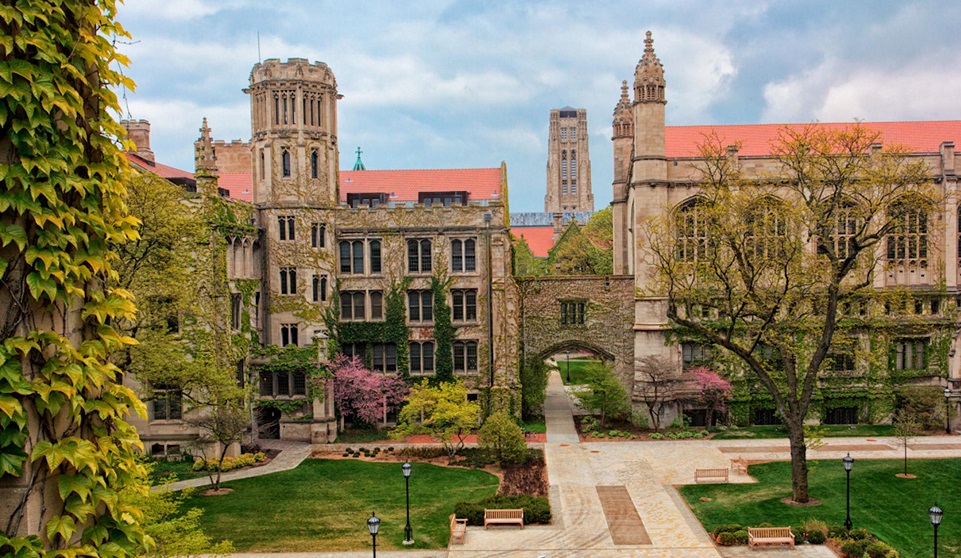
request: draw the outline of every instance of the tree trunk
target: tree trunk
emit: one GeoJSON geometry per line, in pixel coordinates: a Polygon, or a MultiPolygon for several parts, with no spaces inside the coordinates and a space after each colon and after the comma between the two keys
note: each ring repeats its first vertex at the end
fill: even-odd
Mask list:
{"type": "Polygon", "coordinates": [[[808,468],[806,460],[806,446],[804,440],[803,426],[793,427],[788,424],[788,432],[790,443],[792,470],[792,492],[794,501],[800,503],[805,503],[809,501],[808,480],[808,468]]]}

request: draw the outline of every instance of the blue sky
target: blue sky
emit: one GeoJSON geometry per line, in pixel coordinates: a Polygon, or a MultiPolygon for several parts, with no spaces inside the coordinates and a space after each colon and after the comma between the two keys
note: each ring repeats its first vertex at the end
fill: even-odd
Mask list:
{"type": "Polygon", "coordinates": [[[341,95],[338,130],[342,168],[351,168],[359,145],[368,169],[460,168],[508,166],[511,211],[543,211],[549,110],[569,105],[587,109],[594,194],[598,210],[611,201],[611,118],[622,80],[630,80],[643,50],[644,31],[651,30],[667,79],[668,125],[729,124],[867,120],[872,121],[961,119],[961,8],[951,3],[928,1],[776,1],[714,2],[686,0],[581,1],[419,0],[397,1],[127,0],[118,17],[134,38],[120,48],[132,61],[125,71],[138,85],[122,102],[132,118],[151,120],[151,146],[159,161],[192,171],[193,143],[205,116],[216,139],[249,139],[249,100],[243,92],[252,66],[261,58],[306,58],[327,63],[335,74],[341,95]]]}

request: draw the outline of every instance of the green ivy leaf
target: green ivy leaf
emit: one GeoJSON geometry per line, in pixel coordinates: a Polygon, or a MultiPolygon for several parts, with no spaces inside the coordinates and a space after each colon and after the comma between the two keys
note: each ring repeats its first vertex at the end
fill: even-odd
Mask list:
{"type": "Polygon", "coordinates": [[[51,518],[48,522],[46,528],[46,534],[48,539],[53,540],[55,535],[60,535],[64,541],[68,541],[76,530],[76,523],[72,517],[63,515],[59,515],[51,518]]]}

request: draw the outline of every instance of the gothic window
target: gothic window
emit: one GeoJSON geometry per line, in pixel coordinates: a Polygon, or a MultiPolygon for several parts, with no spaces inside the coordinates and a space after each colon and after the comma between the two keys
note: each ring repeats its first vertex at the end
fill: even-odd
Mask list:
{"type": "Polygon", "coordinates": [[[570,127],[570,140],[572,141],[576,141],[577,137],[577,129],[576,127],[572,127],[571,129],[570,127]]]}
{"type": "Polygon", "coordinates": [[[433,300],[433,293],[429,290],[412,290],[408,292],[408,317],[410,322],[433,322],[433,310],[432,306],[433,300]]]}
{"type": "Polygon", "coordinates": [[[351,262],[353,273],[358,274],[364,274],[364,243],[361,241],[355,241],[351,243],[351,262]]]}
{"type": "Polygon", "coordinates": [[[183,418],[183,395],[181,389],[171,385],[159,384],[154,386],[153,411],[154,409],[153,420],[179,420],[183,418]]]}
{"type": "Polygon", "coordinates": [[[828,354],[827,357],[829,362],[830,370],[841,372],[850,372],[855,370],[855,358],[853,353],[848,351],[837,351],[828,354]]]}
{"type": "Polygon", "coordinates": [[[411,374],[427,374],[434,372],[434,343],[430,341],[419,342],[413,341],[409,343],[409,370],[411,374]]]}
{"type": "Polygon", "coordinates": [[[701,344],[692,342],[685,342],[681,344],[682,354],[682,365],[685,370],[697,365],[702,364],[709,360],[712,355],[710,348],[701,344]]]}
{"type": "Polygon", "coordinates": [[[926,267],[928,244],[927,233],[928,219],[926,207],[917,202],[912,203],[907,200],[903,200],[891,207],[891,220],[894,226],[892,231],[887,235],[887,259],[889,264],[906,265],[918,265],[922,267],[926,267]]]}
{"type": "Polygon", "coordinates": [[[747,218],[747,230],[745,238],[745,248],[747,253],[759,259],[764,259],[777,257],[784,254],[784,244],[787,239],[787,229],[784,211],[775,200],[762,200],[749,211],[747,218]]]}
{"type": "Polygon", "coordinates": [[[561,127],[560,132],[561,130],[561,141],[567,141],[568,135],[568,129],[565,127],[561,127]]]}
{"type": "Polygon", "coordinates": [[[291,240],[295,240],[295,220],[294,216],[278,216],[279,232],[279,240],[284,241],[291,240]]]}
{"type": "Polygon", "coordinates": [[[562,152],[561,171],[561,178],[568,178],[568,164],[567,157],[566,152],[562,152]]]}
{"type": "Polygon", "coordinates": [[[572,180],[570,184],[570,192],[572,195],[577,194],[577,185],[576,180],[572,180]]]}
{"type": "Polygon", "coordinates": [[[455,322],[461,322],[476,321],[477,317],[477,309],[476,307],[477,289],[451,289],[452,299],[452,320],[455,322]]]}
{"type": "Polygon", "coordinates": [[[855,249],[854,244],[857,233],[860,226],[861,222],[857,215],[855,206],[851,205],[838,206],[831,222],[829,223],[832,247],[837,261],[841,261],[847,258],[855,249]]]}
{"type": "Polygon", "coordinates": [[[291,324],[281,324],[280,328],[281,340],[281,346],[298,345],[298,324],[291,324]]]}
{"type": "Polygon", "coordinates": [[[576,154],[573,150],[571,153],[570,168],[570,173],[572,177],[576,177],[577,173],[577,165],[576,154]]]}
{"type": "Polygon", "coordinates": [[[562,183],[562,194],[567,194],[568,192],[568,182],[567,180],[563,180],[562,183]]]}
{"type": "Polygon", "coordinates": [[[381,273],[381,243],[377,240],[371,240],[369,243],[369,249],[370,253],[369,257],[370,261],[370,273],[375,274],[381,273]]]}
{"type": "Polygon", "coordinates": [[[366,348],[365,343],[343,343],[340,347],[342,354],[349,359],[352,360],[356,358],[362,362],[365,360],[366,348]]]}
{"type": "Polygon", "coordinates": [[[477,341],[469,340],[457,340],[452,343],[453,365],[454,372],[476,372],[478,369],[478,345],[477,341]]]}
{"type": "Polygon", "coordinates": [[[312,248],[321,248],[325,247],[326,225],[321,223],[313,223],[311,226],[311,244],[312,248]]]}
{"type": "Polygon", "coordinates": [[[427,239],[417,240],[412,239],[407,241],[408,251],[408,272],[413,273],[430,273],[432,266],[431,241],[427,239]]]}
{"type": "Polygon", "coordinates": [[[296,294],[297,290],[296,277],[296,269],[292,267],[282,267],[279,269],[280,281],[280,294],[284,295],[289,294],[296,294]]]}
{"type": "Polygon", "coordinates": [[[239,330],[241,326],[242,308],[241,304],[242,300],[242,295],[239,293],[231,293],[231,326],[233,330],[239,330]]]}
{"type": "Polygon", "coordinates": [[[397,354],[396,345],[392,343],[375,343],[372,348],[372,370],[379,371],[385,373],[392,372],[396,372],[397,368],[397,354]]]}
{"type": "Polygon", "coordinates": [[[265,155],[263,150],[261,150],[259,160],[260,158],[260,178],[263,179],[265,178],[265,155]]]}
{"type": "Polygon", "coordinates": [[[280,120],[280,108],[279,104],[280,102],[279,95],[275,93],[274,96],[274,124],[279,126],[280,120]]]}
{"type": "Polygon", "coordinates": [[[370,301],[370,320],[383,320],[383,295],[381,291],[371,291],[368,293],[370,301]]]}
{"type": "Polygon", "coordinates": [[[272,397],[288,397],[298,395],[306,395],[306,374],[303,372],[294,372],[278,371],[274,372],[264,371],[260,371],[260,395],[272,397]]]}
{"type": "Polygon", "coordinates": [[[328,280],[326,275],[314,275],[312,279],[312,300],[315,302],[326,301],[327,297],[327,284],[328,280]]]}
{"type": "Polygon", "coordinates": [[[316,149],[311,151],[310,160],[310,169],[311,178],[318,178],[318,153],[316,149]]]}
{"type": "Polygon", "coordinates": [[[582,300],[578,301],[561,301],[561,325],[583,325],[585,322],[585,309],[586,305],[585,301],[582,300]]]}
{"type": "Polygon", "coordinates": [[[925,368],[925,353],[927,342],[927,338],[898,339],[895,344],[894,366],[896,370],[921,370],[925,368]]]}
{"type": "Polygon", "coordinates": [[[473,239],[453,239],[451,243],[452,256],[451,260],[453,273],[464,273],[476,271],[476,241],[473,239]]]}
{"type": "Polygon", "coordinates": [[[291,158],[290,153],[287,149],[283,149],[281,154],[282,166],[282,177],[291,177],[291,158]]]}
{"type": "Polygon", "coordinates": [[[365,305],[365,291],[342,291],[339,293],[340,303],[340,317],[341,321],[364,321],[366,318],[365,305]]]}
{"type": "Polygon", "coordinates": [[[704,214],[704,204],[699,200],[695,199],[686,203],[678,209],[675,219],[675,247],[676,257],[679,261],[694,262],[706,255],[708,234],[706,218],[704,214]]]}

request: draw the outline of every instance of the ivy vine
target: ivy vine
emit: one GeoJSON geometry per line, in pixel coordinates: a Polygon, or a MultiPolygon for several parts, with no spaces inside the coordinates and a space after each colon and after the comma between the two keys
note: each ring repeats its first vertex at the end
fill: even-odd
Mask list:
{"type": "Polygon", "coordinates": [[[436,275],[431,278],[431,289],[433,297],[435,354],[435,375],[432,381],[439,382],[450,382],[454,380],[453,369],[452,342],[456,337],[456,329],[453,325],[451,308],[447,302],[449,286],[451,282],[450,278],[444,278],[436,275]]]}

